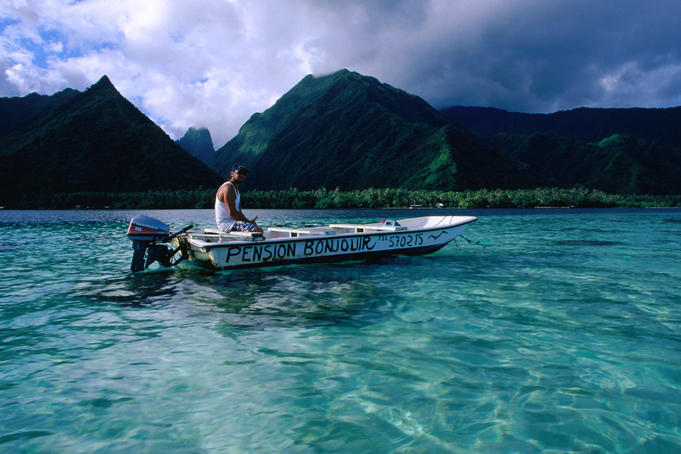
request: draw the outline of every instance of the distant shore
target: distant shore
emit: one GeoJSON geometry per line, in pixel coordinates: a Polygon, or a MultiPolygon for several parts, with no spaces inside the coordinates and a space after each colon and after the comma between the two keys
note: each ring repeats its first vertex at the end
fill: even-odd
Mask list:
{"type": "MultiPolygon", "coordinates": [[[[243,189],[242,196],[243,206],[252,209],[322,209],[347,208],[575,208],[681,208],[681,195],[656,195],[610,194],[603,191],[583,188],[488,189],[457,191],[435,191],[383,188],[346,191],[322,189],[303,191],[295,189],[265,191],[243,189]]],[[[0,201],[0,207],[7,209],[205,209],[214,207],[215,189],[199,189],[195,190],[167,190],[140,192],[84,192],[41,194],[22,194],[13,199],[0,201]]]]}

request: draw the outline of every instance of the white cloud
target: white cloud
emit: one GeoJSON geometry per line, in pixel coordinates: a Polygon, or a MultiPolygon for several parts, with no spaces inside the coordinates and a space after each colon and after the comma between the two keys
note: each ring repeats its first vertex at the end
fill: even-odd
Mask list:
{"type": "Polygon", "coordinates": [[[49,93],[68,87],[84,89],[104,74],[109,75],[116,87],[177,139],[192,124],[210,127],[217,145],[222,145],[255,110],[263,110],[310,69],[309,56],[296,55],[295,49],[305,47],[295,40],[302,27],[289,27],[291,20],[275,11],[279,3],[259,4],[243,4],[212,1],[191,2],[135,1],[87,1],[73,4],[51,0],[18,2],[4,6],[0,12],[15,23],[11,25],[12,37],[4,39],[3,51],[4,71],[3,95],[25,94],[28,90],[49,93]],[[40,66],[38,53],[45,54],[46,63],[40,66]],[[32,52],[25,47],[27,43],[37,51],[32,52]]]}
{"type": "Polygon", "coordinates": [[[643,107],[658,107],[662,96],[671,105],[681,105],[681,93],[677,82],[681,79],[681,63],[660,64],[651,69],[644,69],[636,62],[627,62],[605,74],[599,81],[604,91],[603,99],[608,105],[616,107],[629,107],[633,105],[643,107]]]}
{"type": "Polygon", "coordinates": [[[30,90],[49,94],[67,87],[84,89],[106,73],[120,91],[176,139],[191,125],[209,127],[217,147],[223,145],[254,112],[264,110],[308,73],[324,74],[345,67],[374,77],[424,97],[438,108],[454,104],[490,105],[517,110],[540,111],[584,105],[636,105],[647,99],[647,105],[680,103],[679,65],[681,53],[675,46],[681,34],[674,20],[681,7],[657,0],[643,4],[634,0],[623,0],[616,9],[585,0],[557,1],[450,0],[347,1],[318,0],[262,1],[96,0],[73,2],[54,0],[16,0],[0,3],[0,96],[26,95],[30,90]]]}

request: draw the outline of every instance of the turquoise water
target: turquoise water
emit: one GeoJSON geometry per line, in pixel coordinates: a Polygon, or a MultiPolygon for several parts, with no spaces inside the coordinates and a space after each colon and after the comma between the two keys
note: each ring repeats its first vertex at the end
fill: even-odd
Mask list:
{"type": "MultiPolygon", "coordinates": [[[[681,210],[634,211],[531,210],[460,212],[480,216],[464,235],[485,248],[461,240],[430,256],[388,258],[381,262],[295,266],[212,274],[186,265],[170,270],[155,270],[133,275],[129,271],[132,248],[124,233],[133,211],[0,212],[0,452],[171,452],[194,453],[219,452],[381,452],[681,452],[681,210]]],[[[266,225],[312,225],[338,221],[362,221],[430,214],[424,211],[250,211],[266,225]]],[[[212,213],[206,210],[146,212],[179,228],[189,224],[210,226],[212,213]]]]}

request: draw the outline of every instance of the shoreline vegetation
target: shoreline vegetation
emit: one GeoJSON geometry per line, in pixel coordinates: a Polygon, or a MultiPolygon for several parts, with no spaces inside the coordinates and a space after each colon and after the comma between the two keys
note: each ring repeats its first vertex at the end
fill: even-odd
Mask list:
{"type": "MultiPolygon", "coordinates": [[[[631,208],[681,208],[681,195],[656,195],[610,194],[602,191],[583,188],[488,189],[455,191],[436,191],[383,188],[346,191],[322,189],[304,191],[293,189],[266,191],[245,189],[242,194],[243,206],[249,209],[310,209],[391,208],[417,207],[430,208],[631,208]]],[[[215,189],[198,189],[194,190],[162,190],[142,192],[83,192],[40,194],[24,194],[0,204],[6,209],[208,209],[214,206],[215,189]]]]}

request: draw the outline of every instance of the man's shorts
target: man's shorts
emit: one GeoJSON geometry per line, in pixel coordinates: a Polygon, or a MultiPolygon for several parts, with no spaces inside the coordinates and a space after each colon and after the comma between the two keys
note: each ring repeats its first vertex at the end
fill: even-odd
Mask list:
{"type": "Polygon", "coordinates": [[[222,223],[218,225],[218,229],[223,232],[227,233],[231,231],[235,231],[244,232],[253,231],[257,226],[251,223],[241,221],[237,221],[233,223],[222,223]]]}
{"type": "Polygon", "coordinates": [[[231,230],[231,231],[248,232],[252,231],[257,228],[257,225],[250,223],[242,221],[237,221],[233,226],[231,230]]]}

